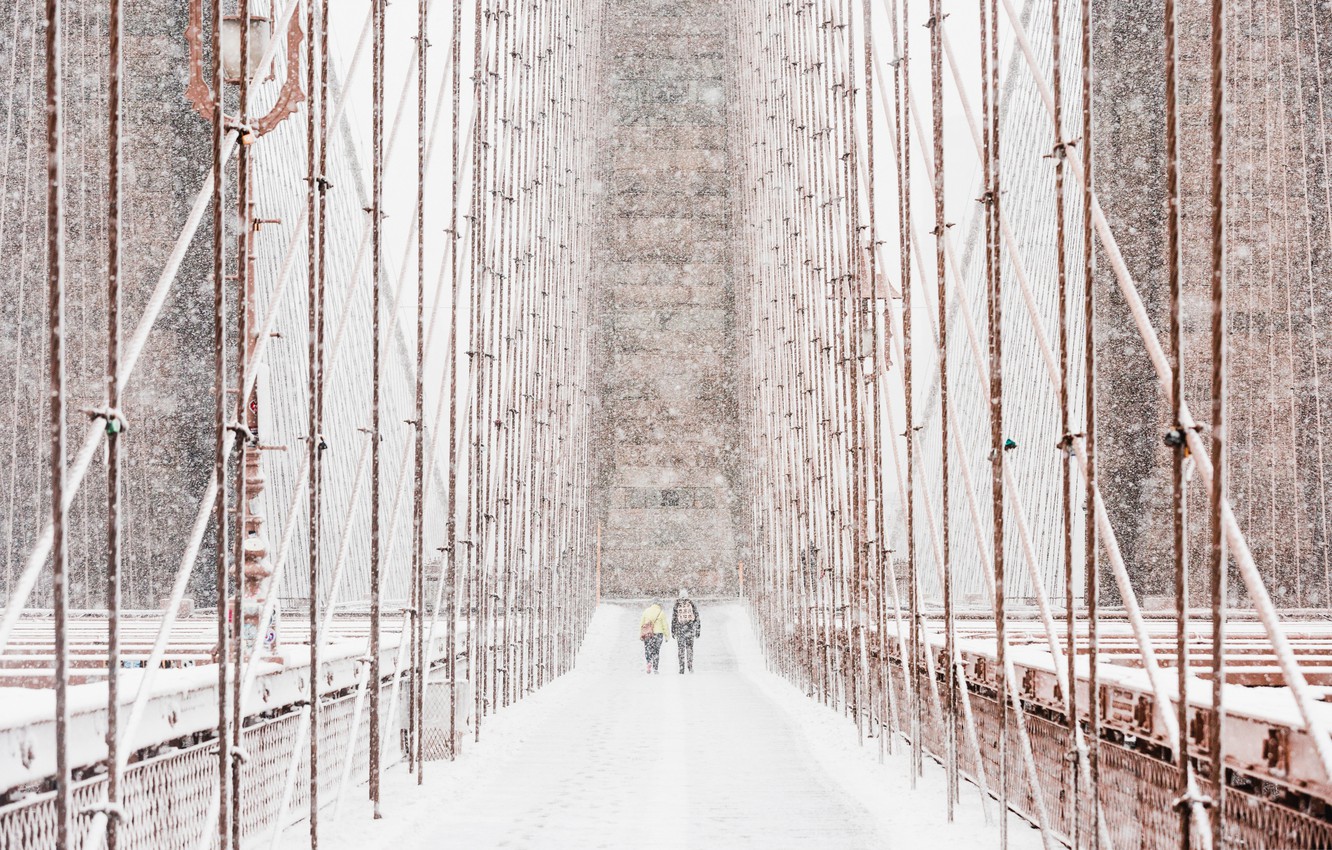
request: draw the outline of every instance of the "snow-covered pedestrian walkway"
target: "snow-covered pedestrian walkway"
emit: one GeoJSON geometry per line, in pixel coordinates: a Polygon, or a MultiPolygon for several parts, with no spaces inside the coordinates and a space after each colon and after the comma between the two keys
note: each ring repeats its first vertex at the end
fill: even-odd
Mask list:
{"type": "MultiPolygon", "coordinates": [[[[851,721],[807,698],[763,667],[744,609],[735,603],[700,604],[704,630],[696,648],[696,674],[677,676],[674,642],[664,645],[662,675],[645,675],[638,633],[638,606],[603,604],[596,614],[574,672],[485,722],[482,739],[454,763],[431,763],[422,789],[399,766],[387,779],[383,820],[371,822],[362,806],[346,806],[337,825],[322,829],[321,850],[440,848],[870,848],[997,847],[997,828],[983,824],[977,792],[966,785],[958,822],[945,824],[941,772],[931,763],[919,789],[911,790],[904,756],[891,757],[881,766],[874,746],[859,747],[851,721]]],[[[1039,847],[1037,833],[1013,818],[1013,848],[1039,847]]],[[[303,824],[287,831],[286,847],[306,846],[303,824]]]]}

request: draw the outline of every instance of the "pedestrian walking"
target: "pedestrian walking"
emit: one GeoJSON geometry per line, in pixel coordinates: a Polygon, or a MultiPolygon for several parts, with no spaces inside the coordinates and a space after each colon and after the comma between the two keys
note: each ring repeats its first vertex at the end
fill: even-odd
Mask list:
{"type": "Polygon", "coordinates": [[[646,661],[646,670],[648,674],[659,673],[660,652],[663,642],[668,639],[670,635],[669,626],[665,615],[663,606],[659,603],[652,603],[643,613],[640,619],[640,639],[643,641],[646,661]]]}
{"type": "Polygon", "coordinates": [[[693,672],[694,642],[701,634],[701,619],[696,605],[689,597],[688,589],[682,588],[673,608],[671,630],[677,642],[679,669],[680,674],[693,672]]]}

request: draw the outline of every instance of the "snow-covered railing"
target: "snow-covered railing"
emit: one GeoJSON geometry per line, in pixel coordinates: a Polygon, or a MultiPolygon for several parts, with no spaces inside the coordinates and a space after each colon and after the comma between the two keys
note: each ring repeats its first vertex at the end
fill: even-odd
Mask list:
{"type": "MultiPolygon", "coordinates": [[[[122,779],[118,837],[122,847],[143,849],[194,846],[216,829],[208,815],[216,807],[216,743],[206,735],[197,743],[187,735],[141,751],[140,758],[125,769],[122,779]]],[[[241,792],[246,799],[240,826],[244,841],[266,846],[286,827],[301,820],[309,804],[308,755],[303,744],[308,726],[308,712],[300,699],[288,707],[256,716],[243,730],[241,745],[247,757],[241,766],[241,792]]],[[[324,703],[318,783],[334,792],[321,795],[321,809],[331,813],[354,786],[340,785],[339,780],[349,769],[363,784],[368,761],[369,723],[364,714],[356,715],[357,694],[350,693],[330,698],[324,703]]],[[[56,817],[54,791],[36,790],[0,805],[0,845],[7,847],[44,848],[55,846],[56,817]]],[[[93,773],[74,783],[73,800],[78,812],[98,812],[98,800],[105,800],[105,773],[93,773]]],[[[393,763],[401,758],[398,735],[391,735],[393,763]]],[[[335,684],[345,684],[345,674],[335,673],[335,684]]],[[[388,699],[391,686],[385,683],[383,696],[388,699]]],[[[208,728],[216,728],[215,704],[212,723],[208,728]]]]}

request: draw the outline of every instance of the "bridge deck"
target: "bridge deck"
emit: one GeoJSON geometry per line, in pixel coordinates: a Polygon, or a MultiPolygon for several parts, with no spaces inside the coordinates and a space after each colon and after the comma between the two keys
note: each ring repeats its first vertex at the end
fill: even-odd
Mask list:
{"type": "MultiPolygon", "coordinates": [[[[675,644],[664,646],[662,675],[645,676],[637,630],[637,606],[606,604],[598,610],[575,670],[523,702],[502,711],[488,725],[482,741],[455,763],[428,763],[425,790],[395,767],[386,786],[385,820],[375,822],[350,810],[321,836],[321,848],[410,847],[823,847],[838,848],[924,846],[939,840],[955,847],[993,846],[997,830],[984,825],[975,789],[966,789],[958,823],[946,825],[940,799],[942,779],[931,763],[919,790],[910,790],[905,758],[891,756],[880,766],[873,746],[857,747],[854,727],[765,670],[742,609],[732,604],[703,605],[704,632],[697,646],[696,674],[682,678],[675,672],[675,644]]],[[[1038,847],[1038,833],[1014,818],[1013,848],[1038,847]]],[[[285,847],[307,847],[304,823],[287,830],[285,847]]]]}

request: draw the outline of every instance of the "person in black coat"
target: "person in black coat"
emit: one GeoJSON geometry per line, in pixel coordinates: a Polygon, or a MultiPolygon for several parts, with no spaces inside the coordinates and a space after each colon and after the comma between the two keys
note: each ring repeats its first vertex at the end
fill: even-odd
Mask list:
{"type": "Polygon", "coordinates": [[[677,641],[679,668],[679,673],[693,672],[694,642],[701,634],[701,619],[696,605],[689,597],[687,589],[681,589],[679,595],[673,606],[671,631],[677,641]]]}

